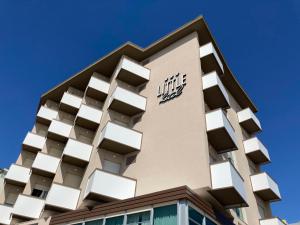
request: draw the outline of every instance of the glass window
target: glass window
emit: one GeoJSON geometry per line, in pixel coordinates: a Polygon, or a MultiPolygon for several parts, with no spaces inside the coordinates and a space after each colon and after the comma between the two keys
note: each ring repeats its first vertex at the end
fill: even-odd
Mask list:
{"type": "Polygon", "coordinates": [[[115,217],[107,218],[105,224],[106,225],[123,225],[123,222],[124,216],[117,216],[119,217],[115,217]]]}
{"type": "Polygon", "coordinates": [[[240,208],[236,208],[232,209],[234,210],[237,216],[240,220],[244,221],[244,219],[243,210],[240,208]]]}
{"type": "Polygon", "coordinates": [[[144,212],[132,214],[129,214],[127,217],[127,225],[150,225],[150,211],[146,212],[144,212]]]}
{"type": "Polygon", "coordinates": [[[208,218],[206,218],[206,225],[217,225],[217,224],[208,218]]]}
{"type": "Polygon", "coordinates": [[[85,222],[85,225],[102,225],[103,224],[103,220],[101,218],[100,220],[96,220],[90,221],[85,222]]]}
{"type": "Polygon", "coordinates": [[[202,225],[203,223],[204,216],[202,215],[194,209],[191,207],[190,206],[188,211],[189,217],[189,225],[202,225]]]}
{"type": "Polygon", "coordinates": [[[153,225],[176,225],[177,223],[177,205],[167,205],[169,206],[157,207],[159,208],[154,208],[153,225]]]}

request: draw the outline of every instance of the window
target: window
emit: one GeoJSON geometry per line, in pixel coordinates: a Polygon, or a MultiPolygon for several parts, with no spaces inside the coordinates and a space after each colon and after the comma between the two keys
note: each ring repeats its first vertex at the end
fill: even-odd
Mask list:
{"type": "Polygon", "coordinates": [[[35,188],[33,188],[31,195],[32,196],[44,199],[46,199],[48,192],[48,191],[35,188]]]}
{"type": "Polygon", "coordinates": [[[143,212],[139,213],[131,214],[127,216],[127,225],[150,225],[150,213],[149,211],[147,212],[143,212]]]}
{"type": "Polygon", "coordinates": [[[102,225],[103,224],[103,220],[101,219],[99,220],[89,221],[85,222],[85,225],[102,225]]]}
{"type": "Polygon", "coordinates": [[[154,212],[153,225],[176,225],[177,223],[177,205],[167,205],[169,206],[157,207],[159,208],[154,208],[154,212]]]}
{"type": "Polygon", "coordinates": [[[115,217],[107,218],[105,224],[106,225],[123,225],[123,222],[124,216],[117,216],[119,217],[115,217]]]}
{"type": "Polygon", "coordinates": [[[265,217],[265,211],[264,207],[260,204],[258,204],[258,207],[260,219],[264,219],[265,217]]]}
{"type": "Polygon", "coordinates": [[[243,221],[244,221],[245,217],[244,219],[244,216],[242,208],[234,208],[233,210],[236,214],[239,219],[243,221]]]}
{"type": "Polygon", "coordinates": [[[118,163],[113,162],[108,160],[104,160],[103,170],[116,174],[119,174],[121,165],[118,163]]]}
{"type": "Polygon", "coordinates": [[[204,224],[209,225],[215,225],[217,224],[208,218],[206,218],[206,223],[204,224]]]}
{"type": "Polygon", "coordinates": [[[201,225],[203,224],[204,216],[202,215],[194,209],[190,207],[189,207],[188,211],[189,219],[189,225],[201,225]]]}

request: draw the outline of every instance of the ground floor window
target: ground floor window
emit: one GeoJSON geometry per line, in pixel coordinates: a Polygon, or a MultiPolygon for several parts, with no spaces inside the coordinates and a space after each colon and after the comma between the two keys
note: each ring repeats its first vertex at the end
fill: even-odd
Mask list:
{"type": "Polygon", "coordinates": [[[146,211],[148,212],[143,212],[132,214],[127,215],[127,225],[150,225],[150,211],[146,211]]]}
{"type": "Polygon", "coordinates": [[[167,206],[166,206],[155,208],[154,209],[153,225],[177,225],[177,205],[169,205],[167,206]]]}

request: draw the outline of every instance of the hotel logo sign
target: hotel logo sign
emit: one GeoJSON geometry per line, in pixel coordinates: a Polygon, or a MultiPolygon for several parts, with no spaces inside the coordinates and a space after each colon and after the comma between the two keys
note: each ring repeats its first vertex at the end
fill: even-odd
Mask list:
{"type": "Polygon", "coordinates": [[[181,95],[185,86],[186,86],[186,74],[182,74],[178,73],[179,74],[173,75],[171,76],[166,79],[165,79],[164,83],[159,86],[158,88],[158,92],[157,96],[159,99],[159,104],[161,104],[173,99],[181,95]]]}

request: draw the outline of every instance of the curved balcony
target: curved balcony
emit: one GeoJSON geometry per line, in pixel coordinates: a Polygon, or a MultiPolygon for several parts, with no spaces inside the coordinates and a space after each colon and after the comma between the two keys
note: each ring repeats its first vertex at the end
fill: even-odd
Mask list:
{"type": "Polygon", "coordinates": [[[82,102],[82,98],[68,92],[65,92],[63,95],[63,96],[60,103],[59,108],[64,111],[72,114],[76,114],[78,111],[82,102]]]}
{"type": "Polygon", "coordinates": [[[211,42],[199,47],[201,48],[199,50],[200,52],[201,68],[205,74],[210,72],[215,71],[220,75],[224,73],[223,65],[220,59],[218,54],[215,49],[212,43],[211,42]]]}
{"type": "Polygon", "coordinates": [[[237,143],[234,130],[222,109],[218,109],[213,111],[206,113],[206,122],[208,139],[210,143],[218,153],[228,152],[229,151],[236,150],[237,148],[237,143]]]}
{"type": "Polygon", "coordinates": [[[60,162],[60,159],[46,154],[42,153],[39,152],[36,157],[32,165],[32,171],[37,174],[39,174],[45,176],[54,176],[56,172],[60,162]]]}
{"type": "Polygon", "coordinates": [[[257,174],[250,176],[253,190],[253,192],[256,194],[262,199],[265,201],[276,201],[281,200],[281,197],[279,189],[277,183],[265,172],[257,174]]]}
{"type": "Polygon", "coordinates": [[[69,139],[64,149],[63,154],[63,160],[64,160],[73,164],[81,166],[81,165],[85,165],[89,162],[91,154],[93,147],[92,145],[86,144],[79,141],[73,139],[69,139]]]}
{"type": "Polygon", "coordinates": [[[0,224],[4,224],[7,225],[11,224],[11,220],[12,220],[11,216],[12,210],[13,212],[13,207],[6,205],[0,205],[0,224]]]}
{"type": "Polygon", "coordinates": [[[29,219],[36,219],[40,218],[42,212],[44,208],[45,201],[42,199],[41,199],[31,196],[20,194],[19,195],[15,203],[13,208],[12,215],[15,217],[19,217],[29,219]]]}
{"type": "Polygon", "coordinates": [[[248,206],[246,198],[246,193],[244,185],[244,180],[232,164],[228,161],[218,162],[210,165],[212,185],[211,194],[226,208],[230,208],[243,207],[248,206]]]}
{"type": "Polygon", "coordinates": [[[202,79],[203,88],[205,103],[211,108],[209,109],[225,108],[229,107],[229,97],[227,92],[218,75],[215,71],[212,72],[203,76],[202,79]]]}
{"type": "Polygon", "coordinates": [[[74,210],[76,209],[80,193],[80,190],[62,185],[61,184],[53,183],[50,189],[46,199],[46,207],[52,209],[64,211],[70,210],[74,210]]]}
{"type": "Polygon", "coordinates": [[[73,126],[69,124],[57,120],[53,120],[50,125],[48,129],[48,133],[47,136],[52,139],[58,141],[63,141],[63,142],[67,140],[69,136],[73,126]]]}
{"type": "Polygon", "coordinates": [[[88,105],[82,104],[80,107],[80,108],[75,121],[75,124],[85,128],[95,130],[99,126],[102,115],[102,111],[98,109],[88,105]]]}
{"type": "Polygon", "coordinates": [[[253,112],[252,112],[250,108],[245,108],[247,109],[241,110],[241,111],[237,113],[239,122],[242,127],[248,132],[250,133],[254,133],[262,130],[260,122],[253,112]]]}
{"type": "Polygon", "coordinates": [[[265,146],[261,143],[257,137],[253,137],[243,142],[245,151],[245,153],[254,163],[259,164],[266,163],[270,162],[270,159],[268,151],[265,146]]]}
{"type": "Polygon", "coordinates": [[[105,201],[117,200],[121,200],[134,197],[135,196],[136,180],[135,180],[107,172],[97,169],[96,169],[89,178],[87,184],[85,192],[85,198],[89,199],[105,201]]]}
{"type": "Polygon", "coordinates": [[[129,116],[132,116],[145,111],[146,105],[146,98],[142,96],[130,91],[120,87],[117,87],[114,91],[110,99],[109,108],[113,110],[129,116]]]}
{"type": "Polygon", "coordinates": [[[46,142],[46,138],[37,134],[30,132],[28,132],[23,142],[22,146],[24,150],[32,151],[36,152],[37,151],[41,151],[43,148],[46,142]]]}
{"type": "Polygon", "coordinates": [[[31,170],[30,169],[19,165],[13,164],[12,163],[5,177],[6,182],[9,183],[18,185],[23,186],[27,185],[26,184],[29,180],[31,174],[31,170]]]}
{"type": "Polygon", "coordinates": [[[126,153],[138,151],[141,149],[142,133],[136,131],[119,125],[109,121],[102,131],[100,137],[99,147],[102,148],[122,154],[126,154],[126,153]]]}
{"type": "Polygon", "coordinates": [[[262,219],[260,221],[260,225],[286,225],[286,223],[285,223],[280,219],[276,217],[272,217],[274,218],[262,219]]]}
{"type": "Polygon", "coordinates": [[[49,125],[53,119],[56,119],[58,115],[58,111],[44,106],[41,106],[38,112],[37,116],[37,120],[39,123],[43,123],[44,124],[49,125]]]}
{"type": "Polygon", "coordinates": [[[150,70],[144,67],[136,62],[132,60],[127,57],[123,56],[119,63],[115,72],[117,74],[117,78],[129,84],[134,86],[138,86],[148,81],[150,77],[150,70]]]}
{"type": "Polygon", "coordinates": [[[107,97],[110,85],[108,82],[104,81],[96,76],[94,75],[93,75],[90,80],[87,86],[86,95],[86,96],[102,101],[104,101],[106,98],[107,97]]]}

